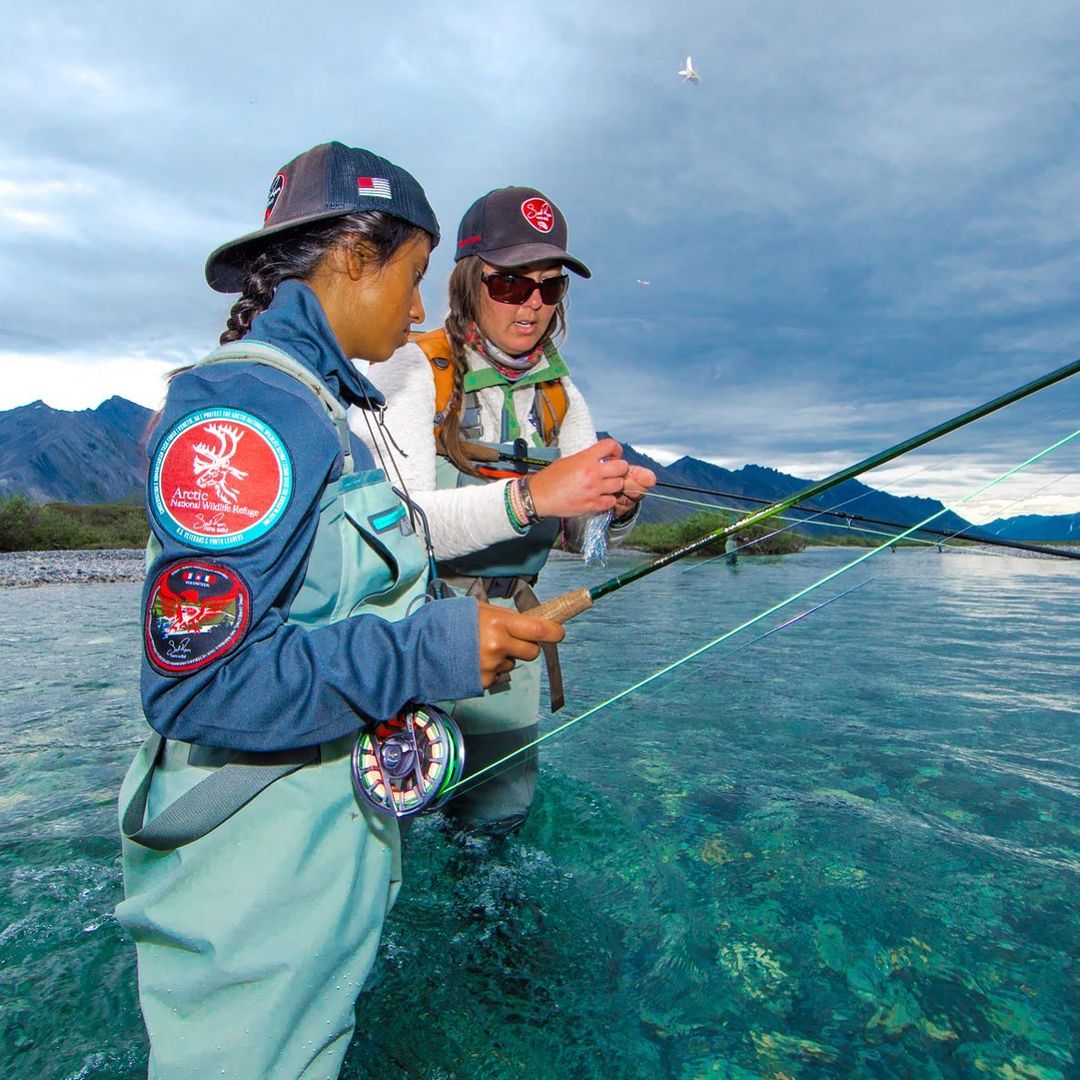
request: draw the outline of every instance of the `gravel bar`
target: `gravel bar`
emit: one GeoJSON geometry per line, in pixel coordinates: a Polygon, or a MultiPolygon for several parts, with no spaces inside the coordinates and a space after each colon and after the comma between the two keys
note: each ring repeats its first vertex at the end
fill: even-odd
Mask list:
{"type": "Polygon", "coordinates": [[[109,550],[37,551],[0,553],[0,588],[15,588],[59,584],[142,581],[145,571],[145,549],[114,549],[109,550]]]}

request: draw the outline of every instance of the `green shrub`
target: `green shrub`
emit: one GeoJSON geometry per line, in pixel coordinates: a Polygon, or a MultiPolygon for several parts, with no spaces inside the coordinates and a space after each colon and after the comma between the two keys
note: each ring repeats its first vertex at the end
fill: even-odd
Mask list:
{"type": "MultiPolygon", "coordinates": [[[[658,554],[665,554],[679,549],[710,533],[732,524],[735,519],[731,513],[699,511],[677,522],[638,525],[629,535],[626,542],[628,546],[658,554]]],[[[806,545],[804,538],[792,532],[784,532],[746,548],[741,554],[766,555],[784,554],[802,550],[806,545]]],[[[783,526],[767,522],[738,531],[743,544],[768,535],[783,526]]],[[[702,547],[696,554],[707,557],[723,554],[727,539],[720,539],[702,547]]]]}
{"type": "Polygon", "coordinates": [[[38,504],[20,494],[0,499],[0,551],[51,550],[68,550],[94,548],[139,548],[145,545],[149,531],[143,506],[124,504],[102,504],[86,506],[60,503],[38,504]]]}

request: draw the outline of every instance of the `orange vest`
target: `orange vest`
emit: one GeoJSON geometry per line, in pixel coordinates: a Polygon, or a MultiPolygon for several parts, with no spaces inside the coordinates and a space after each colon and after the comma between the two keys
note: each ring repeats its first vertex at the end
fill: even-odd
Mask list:
{"type": "MultiPolygon", "coordinates": [[[[410,341],[418,345],[427,357],[433,374],[435,387],[435,435],[439,435],[441,431],[441,421],[452,397],[454,384],[454,371],[451,359],[451,349],[444,327],[433,330],[410,334],[410,341]]],[[[551,445],[556,436],[568,409],[569,402],[568,395],[560,379],[534,383],[538,392],[536,398],[536,410],[540,433],[545,445],[551,445]]]]}

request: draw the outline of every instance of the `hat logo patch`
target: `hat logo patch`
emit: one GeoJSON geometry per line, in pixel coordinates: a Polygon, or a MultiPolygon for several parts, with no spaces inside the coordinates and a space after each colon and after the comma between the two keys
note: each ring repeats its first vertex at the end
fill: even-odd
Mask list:
{"type": "Polygon", "coordinates": [[[546,234],[552,230],[554,223],[554,213],[550,204],[543,198],[533,197],[522,203],[521,210],[523,215],[530,225],[540,232],[546,234]]]}
{"type": "Polygon", "coordinates": [[[392,198],[389,181],[385,178],[373,177],[357,177],[357,194],[361,197],[372,197],[388,199],[392,198]]]}
{"type": "Polygon", "coordinates": [[[286,180],[284,173],[279,173],[275,177],[271,184],[268,194],[266,208],[264,216],[264,222],[269,219],[284,188],[286,180]]]}
{"type": "Polygon", "coordinates": [[[291,497],[293,482],[292,462],[278,434],[258,418],[240,410],[216,407],[189,414],[173,427],[159,445],[150,472],[150,503],[155,519],[168,534],[190,546],[207,549],[228,549],[244,545],[264,535],[283,516],[291,497]]]}

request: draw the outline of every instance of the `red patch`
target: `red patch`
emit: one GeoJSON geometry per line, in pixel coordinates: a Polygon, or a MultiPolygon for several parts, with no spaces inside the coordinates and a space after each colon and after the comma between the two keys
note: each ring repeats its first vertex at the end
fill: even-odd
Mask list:
{"type": "Polygon", "coordinates": [[[147,598],[144,637],[147,656],[153,667],[166,674],[187,674],[206,666],[232,650],[243,638],[250,622],[250,591],[240,575],[222,564],[200,560],[186,560],[167,567],[155,579],[147,598]]]}
{"type": "Polygon", "coordinates": [[[554,213],[550,204],[544,198],[534,197],[523,202],[521,210],[526,220],[538,231],[545,234],[551,231],[554,225],[554,213]]]}
{"type": "Polygon", "coordinates": [[[277,522],[286,509],[292,490],[292,465],[280,437],[265,422],[242,410],[215,408],[189,414],[166,435],[155,454],[150,476],[151,507],[157,520],[169,534],[191,547],[234,548],[259,538],[277,522]]]}

